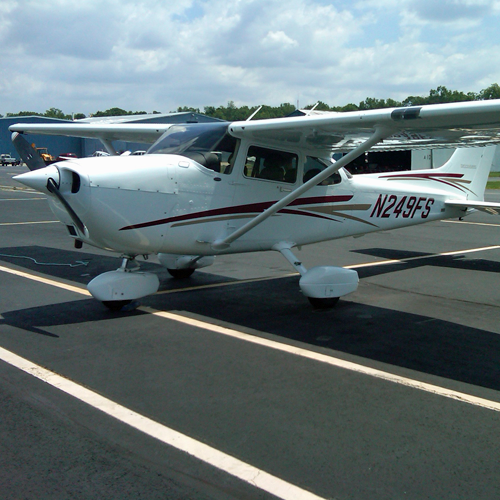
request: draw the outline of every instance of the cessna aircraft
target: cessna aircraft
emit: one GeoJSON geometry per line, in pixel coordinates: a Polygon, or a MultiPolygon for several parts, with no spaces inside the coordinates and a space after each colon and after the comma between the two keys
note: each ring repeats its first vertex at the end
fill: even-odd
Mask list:
{"type": "Polygon", "coordinates": [[[500,204],[484,202],[484,192],[496,144],[500,143],[500,100],[484,101],[339,113],[310,113],[306,116],[238,122],[194,123],[175,125],[18,124],[11,126],[14,144],[31,171],[14,177],[17,181],[46,194],[53,212],[66,227],[78,248],[84,243],[122,254],[122,267],[95,277],[87,286],[91,294],[111,309],[121,309],[124,305],[157,291],[160,283],[156,274],[140,271],[135,256],[157,254],[160,262],[174,277],[187,278],[198,268],[211,265],[216,255],[274,250],[281,253],[300,274],[299,288],[315,307],[332,307],[340,297],[356,290],[358,283],[357,271],[331,266],[305,267],[293,253],[292,248],[322,241],[463,216],[472,208],[499,214],[500,204]],[[111,141],[119,139],[152,144],[146,155],[75,159],[44,166],[20,133],[47,134],[99,138],[110,153],[115,154],[111,141]],[[365,152],[444,147],[459,148],[445,165],[438,169],[357,175],[353,176],[343,167],[365,152]],[[337,152],[346,154],[335,162],[330,158],[337,152]]]}

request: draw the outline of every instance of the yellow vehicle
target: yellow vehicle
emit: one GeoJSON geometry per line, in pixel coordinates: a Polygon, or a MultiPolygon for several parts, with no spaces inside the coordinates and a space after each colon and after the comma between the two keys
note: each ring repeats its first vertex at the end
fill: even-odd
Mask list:
{"type": "Polygon", "coordinates": [[[54,157],[48,153],[48,149],[43,147],[38,147],[40,148],[36,148],[36,150],[39,155],[44,161],[47,166],[55,161],[54,157]]]}

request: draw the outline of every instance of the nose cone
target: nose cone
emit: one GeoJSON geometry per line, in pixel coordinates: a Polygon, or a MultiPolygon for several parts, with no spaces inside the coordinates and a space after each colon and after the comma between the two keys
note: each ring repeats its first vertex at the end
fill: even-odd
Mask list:
{"type": "Polygon", "coordinates": [[[49,178],[52,178],[58,185],[60,181],[59,170],[53,165],[49,166],[12,177],[17,181],[25,185],[26,186],[41,192],[45,194],[51,194],[47,189],[47,182],[49,178]]]}

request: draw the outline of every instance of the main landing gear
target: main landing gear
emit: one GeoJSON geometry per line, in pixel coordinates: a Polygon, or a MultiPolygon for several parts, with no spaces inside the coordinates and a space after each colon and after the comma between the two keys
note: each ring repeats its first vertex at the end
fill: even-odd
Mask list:
{"type": "Polygon", "coordinates": [[[308,299],[315,309],[324,309],[334,307],[338,301],[340,297],[353,292],[357,289],[359,279],[356,271],[339,267],[327,266],[318,266],[307,270],[291,251],[293,245],[287,242],[283,242],[274,246],[273,249],[280,252],[292,265],[301,275],[299,285],[302,292],[308,299]]]}
{"type": "Polygon", "coordinates": [[[173,254],[159,253],[158,258],[162,266],[165,267],[171,276],[176,279],[185,279],[190,277],[194,272],[197,269],[209,266],[213,264],[215,260],[214,256],[177,255],[173,254]]]}

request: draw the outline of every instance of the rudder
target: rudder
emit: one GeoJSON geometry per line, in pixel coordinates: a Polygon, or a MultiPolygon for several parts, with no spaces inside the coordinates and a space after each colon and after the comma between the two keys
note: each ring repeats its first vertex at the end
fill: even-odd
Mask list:
{"type": "Polygon", "coordinates": [[[433,172],[454,173],[462,175],[456,182],[460,184],[467,193],[467,199],[472,200],[484,200],[484,193],[490,172],[496,149],[496,146],[486,146],[488,147],[466,148],[457,149],[448,161],[441,167],[433,172]]]}

